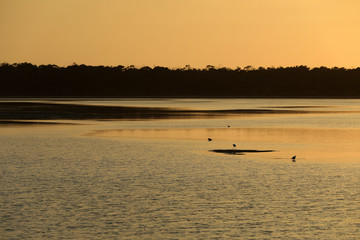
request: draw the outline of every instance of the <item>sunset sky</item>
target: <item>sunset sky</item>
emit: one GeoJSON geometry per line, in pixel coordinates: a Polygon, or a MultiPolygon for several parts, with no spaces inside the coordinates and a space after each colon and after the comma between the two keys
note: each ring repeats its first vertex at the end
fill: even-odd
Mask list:
{"type": "Polygon", "coordinates": [[[307,65],[311,67],[323,66],[360,67],[360,0],[354,0],[0,0],[0,63],[5,62],[11,63],[28,62],[35,64],[56,64],[60,66],[66,66],[74,63],[92,65],[120,65],[182,67],[186,65],[202,68],[208,65],[236,68],[250,65],[257,67],[307,65]]]}

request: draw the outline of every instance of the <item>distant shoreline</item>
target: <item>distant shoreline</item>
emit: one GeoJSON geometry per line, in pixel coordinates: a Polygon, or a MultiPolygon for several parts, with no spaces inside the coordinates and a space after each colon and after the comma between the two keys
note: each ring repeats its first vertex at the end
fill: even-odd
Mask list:
{"type": "Polygon", "coordinates": [[[7,99],[13,100],[16,99],[30,100],[39,99],[48,99],[52,100],[61,99],[95,99],[100,100],[105,99],[103,100],[114,99],[145,99],[143,100],[150,99],[187,99],[360,99],[360,96],[298,96],[294,97],[290,96],[241,96],[243,97],[235,96],[129,96],[125,97],[117,96],[0,96],[0,101],[3,101],[7,99]]]}
{"type": "MultiPolygon", "coordinates": [[[[156,107],[101,106],[99,105],[85,105],[66,103],[55,103],[33,102],[12,102],[0,101],[0,122],[9,123],[8,121],[35,120],[141,120],[164,119],[180,119],[203,118],[215,118],[235,116],[263,114],[307,114],[316,113],[320,114],[329,113],[337,113],[337,111],[322,110],[320,111],[312,109],[308,110],[288,109],[241,109],[219,110],[194,110],[156,107]]],[[[360,113],[356,111],[340,111],[343,113],[360,113]]]]}
{"type": "Polygon", "coordinates": [[[28,63],[7,64],[3,62],[0,66],[0,97],[5,98],[83,98],[277,98],[281,98],[354,99],[360,98],[360,68],[349,69],[336,67],[332,68],[321,67],[317,68],[311,68],[304,66],[269,68],[253,68],[249,67],[233,69],[227,68],[217,68],[210,65],[203,69],[198,69],[189,67],[176,69],[171,69],[164,67],[146,67],[136,68],[132,66],[101,66],[73,65],[65,67],[61,67],[54,65],[42,65],[38,66],[28,63]]]}

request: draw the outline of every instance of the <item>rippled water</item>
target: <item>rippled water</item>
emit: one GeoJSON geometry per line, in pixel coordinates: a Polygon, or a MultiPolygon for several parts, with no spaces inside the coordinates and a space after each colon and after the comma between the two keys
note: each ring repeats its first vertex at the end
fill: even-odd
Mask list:
{"type": "MultiPolygon", "coordinates": [[[[9,125],[0,126],[0,159],[1,163],[0,188],[0,239],[360,239],[360,135],[359,114],[326,114],[244,116],[235,118],[144,121],[77,121],[86,125],[33,125],[29,126],[9,125]],[[236,143],[238,149],[271,149],[277,151],[266,153],[255,153],[238,156],[208,152],[212,149],[226,149],[232,147],[232,143],[236,143]],[[293,163],[290,158],[293,154],[297,154],[297,162],[293,163]],[[213,137],[213,142],[207,142],[207,137],[213,137]]],[[[359,107],[357,100],[342,101],[335,103],[325,101],[315,106],[334,106],[346,109],[359,107]]],[[[304,99],[283,106],[305,106],[304,99]]],[[[269,105],[265,100],[257,100],[259,106],[269,105]]]]}

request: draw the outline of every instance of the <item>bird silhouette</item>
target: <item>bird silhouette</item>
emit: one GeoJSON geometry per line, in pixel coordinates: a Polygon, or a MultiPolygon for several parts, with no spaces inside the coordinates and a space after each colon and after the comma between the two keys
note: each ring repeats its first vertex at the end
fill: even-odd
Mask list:
{"type": "Polygon", "coordinates": [[[292,162],[295,162],[296,160],[296,155],[292,157],[292,162]]]}
{"type": "Polygon", "coordinates": [[[208,138],[208,141],[212,141],[212,138],[208,138]]]}
{"type": "Polygon", "coordinates": [[[236,149],[236,144],[233,144],[233,148],[236,149]]]}

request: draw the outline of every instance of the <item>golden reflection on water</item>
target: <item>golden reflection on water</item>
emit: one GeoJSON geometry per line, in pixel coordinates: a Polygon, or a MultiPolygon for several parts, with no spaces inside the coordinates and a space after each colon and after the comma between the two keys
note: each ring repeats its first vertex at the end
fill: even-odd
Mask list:
{"type": "Polygon", "coordinates": [[[239,143],[238,146],[247,147],[256,146],[260,150],[268,149],[270,147],[277,152],[268,155],[274,158],[284,158],[298,154],[298,159],[307,160],[338,161],[360,161],[360,129],[312,128],[284,128],[250,127],[248,128],[201,128],[179,129],[131,129],[103,130],[93,131],[87,136],[125,138],[153,138],[206,141],[209,137],[213,139],[209,148],[217,148],[217,146],[224,146],[224,142],[230,142],[239,143]]]}
{"type": "Polygon", "coordinates": [[[262,127],[258,128],[215,128],[181,129],[128,129],[106,130],[96,130],[86,135],[90,136],[111,137],[118,137],[129,138],[133,137],[140,138],[161,138],[197,140],[203,140],[211,137],[218,141],[226,141],[230,140],[247,141],[279,142],[294,143],[310,143],[314,142],[333,143],[349,143],[360,140],[360,129],[344,129],[294,128],[271,128],[262,127]]]}

